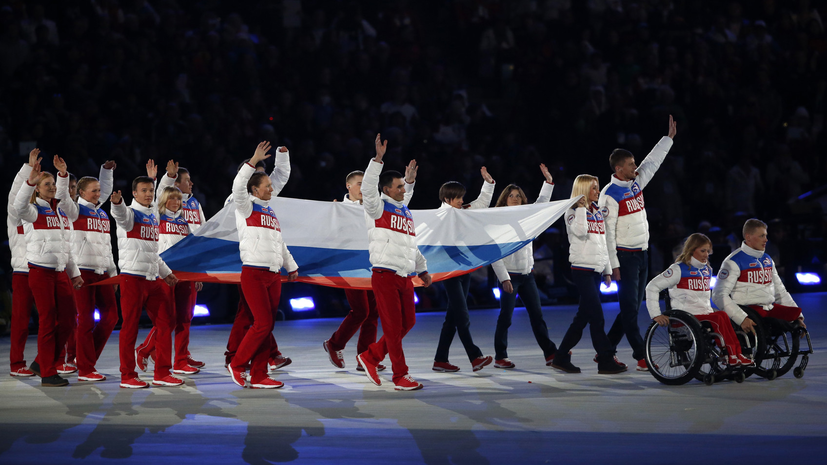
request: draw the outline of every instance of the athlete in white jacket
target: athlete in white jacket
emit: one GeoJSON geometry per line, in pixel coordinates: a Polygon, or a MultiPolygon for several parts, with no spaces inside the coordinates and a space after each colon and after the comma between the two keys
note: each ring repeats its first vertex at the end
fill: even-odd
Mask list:
{"type": "Polygon", "coordinates": [[[253,323],[241,342],[235,355],[228,367],[233,382],[243,387],[245,383],[246,365],[250,363],[249,385],[254,388],[268,389],[281,388],[284,384],[267,376],[267,363],[270,353],[270,345],[267,340],[273,329],[274,319],[280,297],[281,281],[280,268],[286,268],[289,282],[298,279],[298,267],[282,238],[279,222],[269,203],[274,190],[270,178],[262,173],[256,173],[255,167],[259,161],[273,156],[267,153],[271,146],[268,142],[260,142],[250,162],[241,167],[233,183],[233,200],[236,206],[236,221],[239,237],[239,247],[242,264],[241,286],[253,317],[253,323]]]}
{"type": "Polygon", "coordinates": [[[137,360],[135,346],[141,312],[144,306],[158,333],[155,369],[152,384],[163,386],[180,386],[184,381],[171,374],[171,333],[174,319],[171,304],[171,287],[177,283],[177,278],[160,257],[158,246],[159,228],[154,201],[154,179],[157,169],[151,159],[147,166],[147,176],[137,177],[132,183],[133,203],[127,207],[120,191],[113,193],[111,199],[112,204],[111,213],[117,225],[120,277],[121,307],[123,318],[119,341],[121,388],[147,388],[147,383],[139,379],[135,368],[137,360]]]}
{"type": "Polygon", "coordinates": [[[376,157],[370,161],[365,173],[361,190],[366,221],[368,226],[369,252],[372,269],[371,284],[376,297],[377,308],[383,331],[383,338],[369,346],[367,350],[356,357],[358,361],[364,368],[367,376],[375,385],[382,385],[376,367],[388,354],[391,358],[395,390],[417,390],[423,387],[409,375],[401,341],[415,323],[415,313],[412,274],[418,274],[425,286],[429,286],[431,281],[426,262],[416,245],[415,227],[411,212],[403,203],[405,194],[403,175],[392,170],[381,174],[383,157],[387,148],[387,141],[381,142],[381,137],[378,133],[375,141],[376,157]]]}
{"type": "Polygon", "coordinates": [[[676,124],[670,114],[668,135],[662,138],[638,167],[631,152],[621,149],[615,149],[609,158],[613,174],[610,182],[602,190],[598,203],[605,220],[607,249],[613,278],[617,282],[620,311],[608,333],[609,339],[615,349],[625,335],[633,351],[638,371],[647,371],[644,355],[644,345],[637,322],[639,308],[645,294],[645,287],[648,280],[648,249],[649,231],[642,191],[651,180],[671,148],[676,131],[676,124]]]}
{"type": "Polygon", "coordinates": [[[570,244],[570,257],[572,279],[577,287],[580,297],[579,308],[556,353],[551,366],[568,373],[581,373],[580,369],[571,363],[570,350],[580,341],[584,327],[589,324],[592,343],[598,355],[598,374],[615,374],[626,370],[626,366],[620,364],[615,360],[614,351],[604,331],[604,320],[599,289],[601,278],[608,284],[611,276],[605,238],[605,227],[603,217],[597,205],[599,191],[598,178],[588,175],[579,175],[574,182],[571,198],[582,197],[575,206],[565,214],[566,227],[570,244]]]}
{"type": "Polygon", "coordinates": [[[20,187],[13,205],[17,215],[23,222],[27,249],[26,254],[29,270],[29,283],[39,315],[38,356],[30,367],[33,372],[41,376],[43,386],[64,386],[69,383],[57,374],[57,356],[67,340],[75,314],[75,309],[72,288],[79,288],[83,282],[71,252],[71,223],[61,207],[72,203],[68,190],[68,175],[66,163],[55,154],[53,161],[55,167],[59,170],[57,184],[51,174],[41,172],[39,161],[34,163],[26,182],[20,187]]]}
{"type": "MultiPolygon", "coordinates": [[[[500,283],[500,311],[494,336],[495,356],[494,367],[499,368],[514,368],[515,364],[508,358],[507,348],[508,342],[508,330],[511,325],[514,308],[518,292],[526,308],[534,336],[544,355],[546,365],[550,367],[557,351],[556,344],[549,339],[547,325],[543,318],[539,294],[533,272],[533,245],[530,243],[514,253],[491,265],[500,283]]],[[[516,206],[528,204],[528,200],[522,189],[513,183],[503,190],[494,207],[516,206]]],[[[535,203],[544,203],[550,200],[554,186],[552,176],[545,165],[541,163],[540,168],[545,180],[535,203]]]]}
{"type": "MultiPolygon", "coordinates": [[[[72,241],[73,253],[85,284],[74,292],[77,306],[77,332],[75,338],[78,379],[82,381],[102,381],[107,378],[96,371],[95,366],[119,318],[114,285],[92,285],[117,275],[112,249],[110,232],[111,228],[109,216],[101,207],[109,198],[113,189],[113,171],[116,166],[115,161],[107,161],[100,169],[99,179],[92,177],[83,177],[77,182],[78,200],[66,205],[65,211],[73,225],[74,232],[72,241]],[[100,321],[96,324],[93,313],[99,309],[100,321]]],[[[66,351],[71,353],[71,347],[66,351]]]]}
{"type": "MultiPolygon", "coordinates": [[[[698,320],[707,321],[712,325],[714,332],[722,336],[727,355],[727,363],[731,365],[751,365],[755,363],[742,354],[740,343],[733,329],[727,314],[721,311],[715,313],[710,304],[710,285],[712,269],[707,260],[712,251],[712,243],[707,236],[694,232],[686,241],[681,254],[676,262],[649,282],[646,288],[646,302],[650,317],[661,326],[668,326],[669,318],[661,313],[659,295],[662,290],[668,289],[672,309],[682,310],[694,315],[698,320]]],[[[669,364],[669,360],[660,360],[660,364],[669,364]]]]}

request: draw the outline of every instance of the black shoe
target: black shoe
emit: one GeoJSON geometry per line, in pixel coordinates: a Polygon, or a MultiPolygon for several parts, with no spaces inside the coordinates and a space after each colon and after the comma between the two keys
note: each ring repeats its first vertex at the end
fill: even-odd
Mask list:
{"type": "Polygon", "coordinates": [[[628,367],[624,364],[620,364],[614,361],[615,360],[611,360],[607,363],[599,362],[598,365],[598,374],[615,374],[627,371],[628,367]]]}
{"type": "Polygon", "coordinates": [[[55,375],[44,378],[42,378],[41,385],[45,387],[58,387],[65,386],[69,385],[69,381],[63,378],[58,375],[55,375]]]}
{"type": "Polygon", "coordinates": [[[553,368],[563,371],[567,373],[581,373],[581,368],[574,366],[570,361],[556,360],[550,366],[553,368]]]}
{"type": "Polygon", "coordinates": [[[39,364],[35,361],[29,365],[29,369],[33,372],[39,377],[41,377],[41,373],[39,364]]]}

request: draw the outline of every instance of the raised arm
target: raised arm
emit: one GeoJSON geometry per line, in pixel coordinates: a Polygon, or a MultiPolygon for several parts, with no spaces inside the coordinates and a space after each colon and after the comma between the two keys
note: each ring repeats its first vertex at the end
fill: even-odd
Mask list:
{"type": "Polygon", "coordinates": [[[646,286],[646,303],[649,314],[651,318],[656,320],[661,326],[665,326],[668,322],[668,318],[657,318],[662,316],[659,301],[659,295],[661,291],[677,286],[680,281],[681,272],[678,264],[673,264],[662,273],[654,277],[646,286]]]}
{"type": "Polygon", "coordinates": [[[566,214],[566,225],[571,234],[580,239],[586,239],[588,235],[588,222],[586,212],[586,207],[578,206],[575,210],[569,210],[566,214]]]}
{"type": "Polygon", "coordinates": [[[32,223],[37,220],[38,212],[37,207],[30,202],[31,197],[34,192],[37,185],[40,181],[42,176],[39,161],[30,170],[28,177],[18,191],[14,201],[14,209],[19,219],[32,223]]]}
{"type": "Polygon", "coordinates": [[[554,186],[552,176],[547,168],[545,164],[540,164],[540,168],[545,180],[541,188],[540,193],[535,203],[544,203],[550,201],[554,186]]]}
{"type": "Polygon", "coordinates": [[[174,186],[175,181],[178,175],[179,164],[173,160],[169,160],[166,166],[166,172],[161,178],[157,185],[155,196],[156,202],[160,197],[165,188],[174,186]]]}
{"type": "Polygon", "coordinates": [[[673,143],[673,139],[676,133],[676,123],[670,114],[669,121],[669,128],[668,135],[662,138],[647,156],[641,163],[637,170],[638,175],[636,180],[642,190],[649,183],[664,160],[673,143]]]}
{"type": "Polygon", "coordinates": [[[134,226],[134,213],[132,209],[126,206],[125,202],[122,197],[121,191],[120,190],[113,193],[111,197],[111,215],[113,219],[115,219],[117,226],[125,231],[131,231],[134,226]]]}
{"type": "Polygon", "coordinates": [[[405,179],[404,177],[405,185],[405,192],[403,201],[403,205],[407,206],[410,202],[414,193],[414,189],[416,180],[416,176],[418,171],[418,167],[415,160],[411,160],[406,167],[405,172],[405,179]]]}
{"type": "Polygon", "coordinates": [[[493,177],[488,173],[487,169],[484,165],[480,171],[484,181],[478,198],[468,204],[468,209],[474,209],[487,208],[490,206],[493,195],[495,184],[493,177]]]}
{"type": "Polygon", "coordinates": [[[273,156],[267,153],[271,146],[269,142],[264,141],[259,143],[253,156],[248,163],[245,163],[238,172],[234,180],[232,189],[233,195],[233,201],[235,202],[237,209],[244,217],[248,217],[252,214],[253,208],[251,197],[247,190],[247,184],[255,171],[255,167],[258,162],[273,156]]]}
{"type": "Polygon", "coordinates": [[[23,165],[15,176],[9,193],[7,205],[7,214],[17,217],[14,205],[16,198],[20,189],[26,182],[33,167],[43,159],[39,157],[40,150],[36,148],[29,153],[29,162],[23,165]]]}
{"type": "Polygon", "coordinates": [[[381,142],[381,135],[377,134],[375,141],[376,151],[376,156],[370,161],[368,166],[365,171],[361,188],[363,207],[370,218],[377,219],[381,217],[384,209],[383,203],[378,190],[379,180],[383,164],[382,160],[387,148],[387,141],[381,142]]]}
{"type": "Polygon", "coordinates": [[[290,157],[288,149],[283,146],[277,147],[274,168],[270,175],[270,178],[273,189],[272,196],[278,196],[288,181],[291,173],[290,157]]]}
{"type": "Polygon", "coordinates": [[[99,205],[103,205],[109,198],[112,193],[114,186],[114,170],[116,167],[116,163],[112,160],[107,160],[101,167],[99,175],[99,179],[101,191],[101,196],[99,201],[99,205]]]}
{"type": "Polygon", "coordinates": [[[71,197],[69,190],[69,177],[66,162],[56,154],[53,159],[54,166],[58,169],[58,173],[56,181],[56,198],[59,199],[58,206],[67,216],[73,223],[79,217],[79,209],[77,204],[71,197]]]}

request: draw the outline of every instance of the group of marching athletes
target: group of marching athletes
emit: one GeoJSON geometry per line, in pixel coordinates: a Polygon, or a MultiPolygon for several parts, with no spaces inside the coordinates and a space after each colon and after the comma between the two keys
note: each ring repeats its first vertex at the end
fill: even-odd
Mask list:
{"type": "MultiPolygon", "coordinates": [[[[136,368],[146,371],[150,360],[154,361],[153,385],[179,386],[185,381],[176,375],[193,375],[205,366],[189,353],[189,329],[200,284],[178,280],[159,255],[206,222],[201,206],[193,196],[190,173],[171,160],[156,188],[157,167],[149,161],[146,175],[132,181],[132,203],[127,206],[120,191],[112,193],[114,162],[108,161],[101,168],[99,179],[84,177],[77,181],[78,200],[72,200],[67,164],[55,154],[56,177],[40,170],[39,150],[34,149],[16,177],[10,193],[8,226],[14,271],[10,374],[17,377],[41,376],[43,386],[64,386],[69,382],[59,375],[78,370],[78,381],[106,380],[94,367],[117,321],[116,285],[98,283],[119,274],[122,323],[119,339],[121,388],[145,388],[149,384],[139,378],[136,368]],[[23,355],[30,309],[35,303],[39,312],[38,357],[27,367],[23,355]],[[110,219],[100,206],[109,199],[117,229],[119,261],[116,269],[110,241],[110,219]],[[139,318],[145,307],[154,326],[145,340],[136,348],[139,318]],[[96,308],[101,320],[94,322],[96,308]]],[[[677,262],[649,282],[648,277],[648,225],[642,192],[670,151],[678,128],[670,115],[668,132],[638,167],[632,153],[618,148],[610,154],[611,181],[601,190],[597,176],[582,174],[575,179],[570,199],[578,199],[565,214],[572,279],[580,295],[579,309],[558,347],[549,337],[533,272],[533,250],[531,244],[492,264],[502,292],[494,340],[495,357],[485,356],[471,336],[467,297],[470,284],[468,274],[443,280],[449,301],[433,364],[434,372],[455,372],[461,370],[447,358],[454,335],[458,334],[474,372],[488,365],[507,370],[517,366],[507,357],[508,333],[518,292],[527,310],[534,335],[542,351],[546,365],[570,374],[582,371],[571,362],[571,353],[588,324],[599,374],[618,374],[628,369],[615,355],[625,334],[638,371],[648,371],[637,317],[644,295],[654,323],[667,325],[658,303],[658,292],[668,288],[673,305],[713,324],[724,339],[729,365],[748,365],[754,362],[741,353],[730,319],[747,332],[755,325],[738,306],[750,305],[762,314],[804,325],[802,313],[782,283],[765,248],[768,226],[755,218],[745,222],[743,245],[726,259],[718,276],[718,285],[711,291],[710,240],[702,234],[690,235],[677,262]],[[615,279],[619,288],[620,313],[606,334],[599,287],[615,279]],[[721,311],[713,311],[710,298],[721,311]]],[[[390,359],[395,390],[416,390],[424,387],[409,374],[401,341],[415,324],[414,278],[427,288],[432,282],[425,259],[417,246],[413,215],[407,206],[413,195],[418,166],[412,160],[403,173],[382,169],[387,142],[375,137],[376,154],[364,171],[355,171],[346,176],[344,204],[365,211],[371,268],[371,290],[345,290],[351,310],[323,347],[334,367],[345,369],[344,348],[358,330],[356,368],[379,386],[386,356],[390,359]],[[379,321],[383,336],[377,340],[379,321]]],[[[273,333],[285,268],[288,282],[297,280],[299,268],[283,239],[280,223],[269,201],[282,190],[290,175],[289,153],[285,147],[276,147],[274,172],[267,176],[264,161],[272,156],[270,142],[262,142],[239,168],[226,203],[234,203],[242,267],[238,310],[225,352],[225,365],[234,383],[247,388],[272,389],[284,386],[269,373],[293,362],[279,352],[273,333]]],[[[476,201],[464,204],[465,186],[451,180],[439,189],[440,209],[489,208],[496,187],[493,177],[482,167],[483,187],[476,201]]],[[[501,193],[494,207],[522,206],[529,202],[523,189],[511,183],[501,193]]],[[[547,167],[540,165],[544,181],[536,202],[549,202],[554,184],[547,167]]]]}

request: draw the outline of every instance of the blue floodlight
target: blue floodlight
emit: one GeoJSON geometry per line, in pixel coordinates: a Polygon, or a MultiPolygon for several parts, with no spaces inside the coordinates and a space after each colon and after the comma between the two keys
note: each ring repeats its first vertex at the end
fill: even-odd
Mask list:
{"type": "Polygon", "coordinates": [[[817,285],[821,283],[821,280],[819,275],[815,273],[809,272],[805,272],[801,273],[795,273],[796,278],[800,285],[817,285]]]}
{"type": "Polygon", "coordinates": [[[302,297],[290,299],[290,305],[293,311],[296,312],[307,311],[315,309],[315,305],[312,297],[302,297]]]}
{"type": "Polygon", "coordinates": [[[415,291],[414,293],[414,300],[415,304],[418,304],[419,303],[419,299],[415,291]]]}
{"type": "Polygon", "coordinates": [[[618,292],[618,288],[616,282],[613,281],[612,280],[608,286],[603,282],[601,282],[600,287],[600,292],[603,294],[615,294],[618,292]]]}

